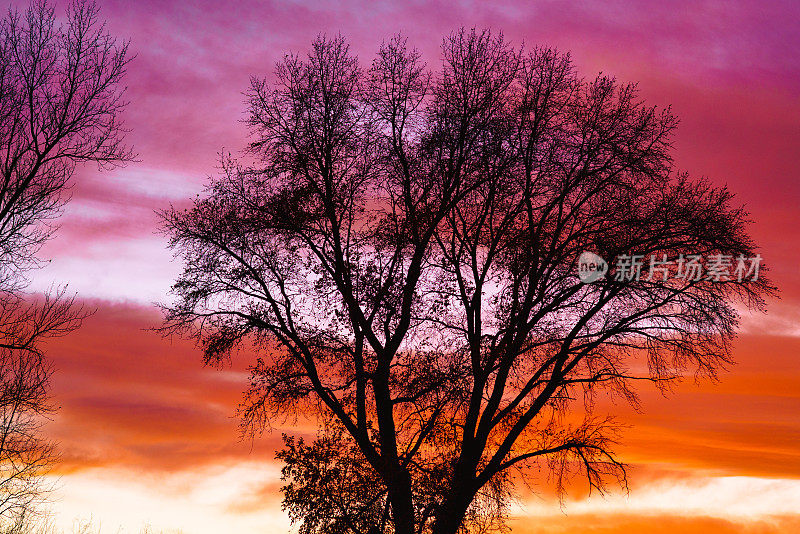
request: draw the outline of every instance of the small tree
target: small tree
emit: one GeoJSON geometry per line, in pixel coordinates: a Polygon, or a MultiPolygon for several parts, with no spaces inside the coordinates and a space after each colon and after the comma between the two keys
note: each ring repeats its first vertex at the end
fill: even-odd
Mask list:
{"type": "Polygon", "coordinates": [[[518,49],[491,33],[460,30],[444,40],[442,69],[432,74],[400,37],[384,43],[369,69],[362,68],[342,38],[317,38],[306,60],[291,54],[277,65],[274,86],[255,78],[248,96],[252,166],[223,157],[221,174],[191,209],[163,213],[173,248],[185,259],[185,269],[173,288],[178,301],[167,309],[165,330],[196,337],[209,364],[224,361],[243,343],[256,357],[242,408],[244,430],[259,432],[280,415],[319,413],[325,423],[320,439],[310,446],[287,438],[284,504],[304,532],[453,533],[501,528],[516,471],[551,477],[562,491],[570,475],[583,474],[590,487],[601,491],[609,478],[625,483],[625,466],[613,454],[615,422],[593,414],[595,396],[604,391],[636,404],[633,382],[644,379],[661,386],[691,370],[712,377],[728,362],[737,323],[736,301],[759,309],[771,288],[762,276],[685,276],[687,256],[746,258],[756,255],[743,209],[731,204],[731,193],[674,171],[670,143],[677,121],[669,111],[644,105],[633,86],[602,75],[588,80],[577,75],[569,56],[548,48],[518,49]],[[582,283],[575,266],[584,251],[612,260],[610,272],[593,283],[582,283]],[[666,261],[636,266],[641,276],[613,258],[653,258],[666,261]]]}
{"type": "Polygon", "coordinates": [[[11,521],[30,514],[32,503],[42,494],[41,477],[55,458],[52,446],[40,434],[41,417],[53,412],[48,386],[53,367],[44,359],[42,341],[66,334],[78,327],[85,314],[61,288],[36,300],[24,292],[28,282],[25,274],[38,266],[37,251],[55,229],[53,221],[66,201],[70,179],[78,163],[93,161],[107,169],[131,159],[131,152],[121,143],[124,131],[119,116],[125,105],[120,84],[128,61],[126,44],[118,45],[98,21],[98,8],[91,2],[74,1],[68,7],[65,25],[57,24],[54,9],[44,1],[35,0],[24,13],[9,9],[0,22],[0,518],[11,521]]]}

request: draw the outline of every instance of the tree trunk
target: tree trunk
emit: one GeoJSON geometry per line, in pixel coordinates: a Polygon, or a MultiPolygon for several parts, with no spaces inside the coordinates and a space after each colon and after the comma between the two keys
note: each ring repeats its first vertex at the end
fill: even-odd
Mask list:
{"type": "Polygon", "coordinates": [[[468,496],[466,491],[460,491],[454,488],[453,492],[443,503],[436,516],[432,531],[433,534],[456,534],[463,523],[472,498],[468,496]]]}
{"type": "Polygon", "coordinates": [[[391,503],[395,534],[415,534],[416,528],[412,499],[411,484],[410,475],[403,470],[396,479],[396,484],[394,489],[389,488],[389,499],[391,503]]]}

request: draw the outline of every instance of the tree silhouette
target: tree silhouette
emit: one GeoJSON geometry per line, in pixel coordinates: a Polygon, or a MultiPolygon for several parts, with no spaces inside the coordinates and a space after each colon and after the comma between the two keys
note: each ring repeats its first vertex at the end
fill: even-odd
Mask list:
{"type": "Polygon", "coordinates": [[[55,229],[53,222],[68,198],[69,181],[78,163],[92,161],[109,168],[131,159],[131,153],[122,143],[123,129],[118,117],[125,105],[120,85],[128,61],[126,44],[118,46],[98,21],[98,8],[92,3],[76,1],[69,4],[65,25],[57,24],[54,9],[44,1],[35,0],[24,13],[10,9],[0,21],[0,518],[12,521],[30,516],[32,503],[42,495],[41,476],[55,459],[53,446],[40,436],[42,418],[53,411],[48,387],[53,367],[46,361],[41,342],[66,334],[78,327],[85,314],[60,288],[37,299],[26,293],[26,274],[40,265],[36,253],[55,229]]]}
{"type": "Polygon", "coordinates": [[[186,266],[173,288],[177,302],[167,307],[164,330],[197,338],[207,363],[222,363],[238,349],[254,354],[251,382],[241,408],[244,430],[260,433],[279,417],[318,413],[324,423],[320,438],[310,445],[290,439],[279,457],[285,460],[285,506],[304,532],[450,533],[503,528],[503,514],[520,469],[526,477],[549,476],[563,492],[571,476],[584,476],[591,489],[603,490],[609,479],[625,483],[625,465],[614,456],[615,421],[593,414],[597,394],[617,395],[636,405],[635,380],[651,381],[662,387],[689,371],[711,377],[730,360],[730,345],[737,329],[736,303],[759,309],[771,288],[763,276],[686,277],[688,255],[748,258],[755,255],[744,210],[732,204],[730,192],[674,170],[670,142],[678,121],[668,110],[644,105],[635,86],[602,75],[586,80],[576,73],[569,56],[549,48],[517,49],[488,31],[461,30],[443,40],[441,69],[432,73],[400,36],[383,43],[370,68],[363,69],[342,38],[318,37],[306,58],[288,54],[276,67],[274,84],[254,77],[249,93],[250,163],[223,156],[220,174],[191,209],[164,211],[165,228],[186,266]],[[580,281],[575,264],[586,250],[610,261],[610,271],[592,284],[580,281]],[[636,278],[616,257],[663,257],[672,264],[639,264],[636,278]]]}

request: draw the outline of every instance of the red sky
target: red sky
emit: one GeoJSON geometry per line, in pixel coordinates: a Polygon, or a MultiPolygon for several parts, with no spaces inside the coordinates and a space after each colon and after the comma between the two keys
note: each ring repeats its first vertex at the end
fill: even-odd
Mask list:
{"type": "Polygon", "coordinates": [[[241,362],[224,371],[205,368],[190,342],[165,340],[145,329],[158,325],[161,318],[152,301],[168,301],[167,289],[179,270],[156,231],[156,210],[199,194],[221,150],[241,150],[245,141],[243,93],[251,75],[270,75],[275,62],[287,51],[303,51],[319,32],[343,33],[364,63],[370,61],[381,40],[401,30],[435,68],[442,36],[462,25],[500,29],[513,43],[547,44],[571,51],[579,69],[588,77],[600,71],[640,83],[641,95],[651,104],[670,105],[681,120],[674,151],[679,167],[730,187],[748,207],[755,222],[752,231],[782,295],[766,316],[746,317],[735,354],[739,363],[716,384],[687,382],[668,398],[644,391],[644,414],[616,409],[631,426],[624,436],[623,457],[635,466],[630,496],[568,500],[562,508],[547,498],[526,497],[515,512],[514,533],[710,532],[753,533],[800,531],[800,284],[800,53],[800,4],[793,2],[488,2],[237,2],[234,7],[218,2],[145,2],[101,1],[102,14],[113,34],[129,39],[137,57],[129,68],[127,124],[140,161],[108,174],[81,168],[58,235],[43,251],[52,261],[34,280],[35,289],[66,282],[97,311],[80,330],[50,349],[58,369],[53,388],[61,411],[47,429],[63,446],[63,463],[55,507],[61,525],[92,516],[113,532],[119,525],[134,533],[143,524],[189,532],[284,532],[289,524],[279,507],[279,466],[272,461],[280,430],[254,443],[238,441],[234,412],[246,379],[241,362]]]}

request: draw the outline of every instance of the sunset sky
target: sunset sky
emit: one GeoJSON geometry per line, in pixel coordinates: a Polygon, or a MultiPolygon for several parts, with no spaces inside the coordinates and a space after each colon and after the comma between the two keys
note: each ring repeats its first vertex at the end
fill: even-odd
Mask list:
{"type": "MultiPolygon", "coordinates": [[[[334,2],[330,1],[234,2],[99,1],[110,33],[129,40],[136,58],[129,67],[126,122],[139,161],[112,172],[99,173],[92,167],[80,168],[57,235],[42,252],[51,261],[32,281],[36,291],[65,283],[95,312],[80,330],[50,346],[49,353],[58,369],[52,388],[60,411],[46,429],[62,450],[52,507],[59,524],[69,529],[74,521],[91,518],[107,532],[135,532],[148,523],[158,531],[286,533],[289,519],[280,511],[280,465],[273,459],[282,428],[253,442],[239,440],[235,411],[247,378],[244,360],[225,370],[205,368],[192,342],[164,339],[149,330],[162,320],[154,302],[170,302],[169,287],[180,270],[158,229],[155,210],[186,203],[202,191],[221,150],[238,152],[246,142],[243,95],[251,75],[269,76],[284,52],[304,52],[317,33],[342,33],[366,65],[382,40],[401,30],[436,69],[442,37],[460,26],[492,28],[514,43],[545,44],[571,51],[578,69],[589,77],[601,71],[625,81],[637,81],[647,103],[672,106],[680,121],[674,153],[678,167],[730,187],[751,212],[753,233],[782,297],[769,303],[768,315],[745,316],[735,350],[736,365],[716,383],[687,381],[667,397],[644,389],[642,414],[620,406],[611,409],[630,426],[623,436],[622,457],[632,465],[630,494],[567,498],[563,505],[545,495],[524,495],[514,507],[513,533],[800,532],[800,150],[800,2],[778,2],[524,2],[334,2]]],[[[312,428],[285,428],[292,433],[313,433],[312,428]]]]}

